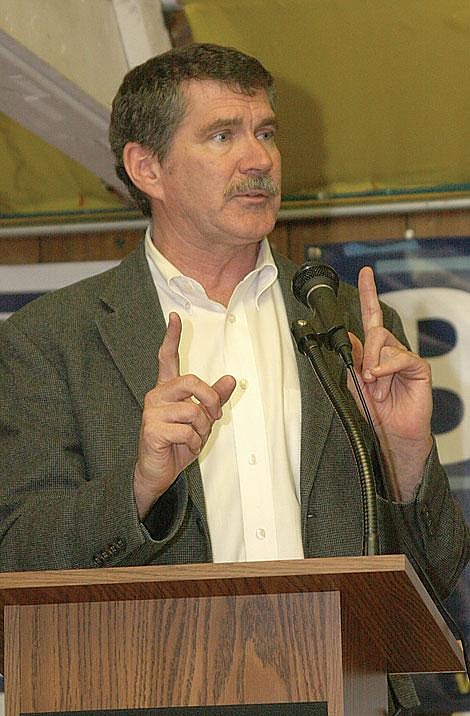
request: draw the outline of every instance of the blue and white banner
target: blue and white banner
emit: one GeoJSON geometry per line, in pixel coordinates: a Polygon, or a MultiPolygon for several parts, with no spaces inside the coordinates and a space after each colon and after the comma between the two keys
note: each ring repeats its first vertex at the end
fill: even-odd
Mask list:
{"type": "Polygon", "coordinates": [[[30,301],[45,293],[78,281],[91,275],[100,273],[117,264],[119,261],[88,261],[83,262],[46,263],[38,264],[6,265],[0,265],[0,320],[7,318],[10,314],[30,301]]]}
{"type": "MultiPolygon", "coordinates": [[[[434,401],[433,424],[441,459],[446,468],[454,495],[470,523],[470,237],[445,238],[336,244],[306,247],[306,259],[313,258],[333,266],[343,280],[356,285],[359,269],[366,265],[373,266],[380,298],[399,311],[412,348],[428,360],[432,368],[434,401]]],[[[469,683],[463,675],[441,675],[416,677],[422,702],[422,713],[470,712],[470,696],[469,683]]],[[[470,643],[470,569],[467,568],[448,606],[470,643]]]]}

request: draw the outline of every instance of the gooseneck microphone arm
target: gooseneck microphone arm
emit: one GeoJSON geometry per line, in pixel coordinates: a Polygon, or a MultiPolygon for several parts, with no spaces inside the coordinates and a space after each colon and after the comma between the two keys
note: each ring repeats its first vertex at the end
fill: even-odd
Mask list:
{"type": "Polygon", "coordinates": [[[371,459],[360,432],[339,388],[331,376],[325,361],[315,333],[307,321],[299,320],[293,323],[292,328],[293,335],[299,349],[309,360],[323,388],[328,396],[346,431],[355,459],[359,475],[363,508],[363,555],[375,555],[379,553],[375,483],[371,459]]]}
{"type": "Polygon", "coordinates": [[[323,356],[320,345],[339,354],[349,370],[353,373],[352,347],[346,328],[338,322],[336,312],[336,298],[339,282],[337,275],[331,266],[307,263],[296,272],[292,286],[295,297],[312,311],[312,323],[303,320],[295,321],[292,326],[292,332],[300,352],[307,357],[341,421],[349,440],[357,466],[360,481],[363,510],[363,555],[374,555],[379,554],[376,486],[372,461],[359,429],[341,390],[332,377],[323,356]]]}

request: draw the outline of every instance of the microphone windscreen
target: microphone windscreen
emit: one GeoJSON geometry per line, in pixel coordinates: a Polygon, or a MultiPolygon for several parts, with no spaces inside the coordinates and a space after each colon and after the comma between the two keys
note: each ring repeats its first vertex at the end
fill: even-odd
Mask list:
{"type": "Polygon", "coordinates": [[[309,307],[308,300],[308,295],[312,288],[321,285],[326,286],[333,290],[334,294],[337,295],[339,280],[336,272],[330,265],[307,262],[297,271],[293,278],[292,287],[294,295],[300,302],[309,307]]]}

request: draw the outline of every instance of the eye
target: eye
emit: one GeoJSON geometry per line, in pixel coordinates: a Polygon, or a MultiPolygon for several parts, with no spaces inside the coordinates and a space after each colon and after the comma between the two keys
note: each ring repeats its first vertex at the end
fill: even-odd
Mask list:
{"type": "Polygon", "coordinates": [[[222,143],[226,143],[230,138],[231,137],[230,132],[226,131],[220,131],[213,135],[213,139],[217,142],[222,143]]]}
{"type": "Polygon", "coordinates": [[[270,129],[266,129],[260,130],[257,134],[257,138],[263,141],[270,141],[274,139],[275,135],[275,130],[272,128],[268,128],[270,129]]]}

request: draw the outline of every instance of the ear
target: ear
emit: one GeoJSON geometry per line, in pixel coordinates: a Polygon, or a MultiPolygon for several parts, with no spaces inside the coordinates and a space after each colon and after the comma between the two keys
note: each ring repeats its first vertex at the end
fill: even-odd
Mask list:
{"type": "Polygon", "coordinates": [[[133,183],[143,192],[151,198],[157,199],[161,198],[162,192],[160,179],[161,177],[161,168],[158,160],[149,149],[136,142],[128,142],[125,146],[123,152],[123,162],[126,170],[133,183]]]}

